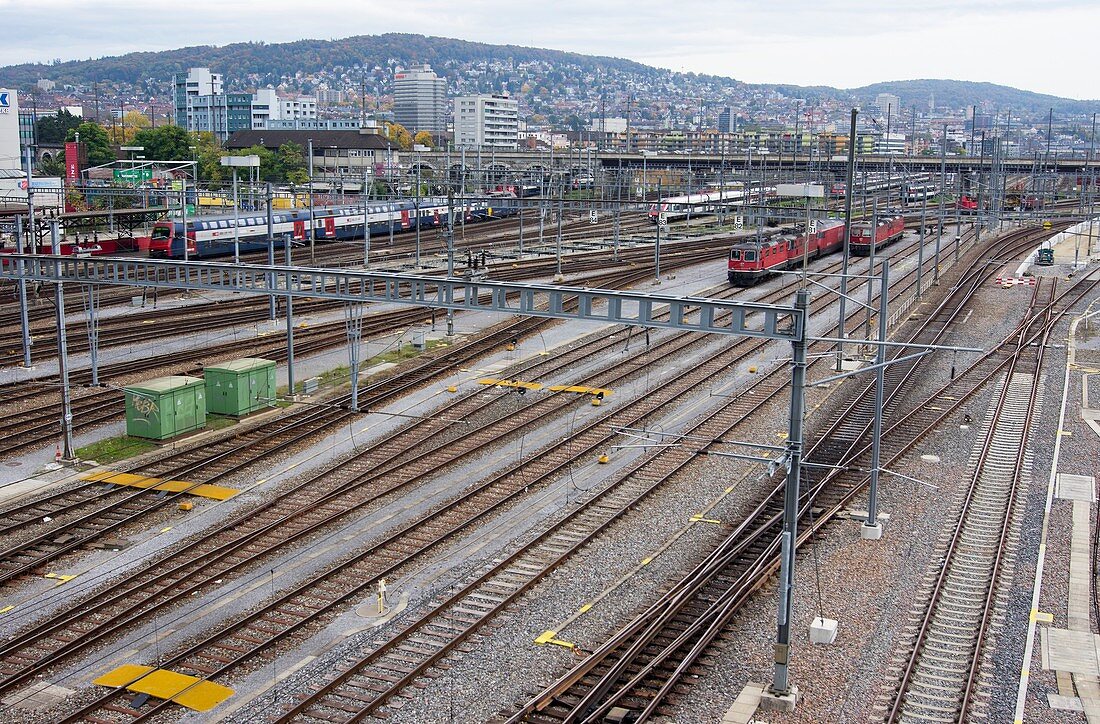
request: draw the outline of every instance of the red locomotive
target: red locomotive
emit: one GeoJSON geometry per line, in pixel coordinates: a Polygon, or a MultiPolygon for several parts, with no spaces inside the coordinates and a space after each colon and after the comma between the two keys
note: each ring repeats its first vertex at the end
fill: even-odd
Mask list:
{"type": "Polygon", "coordinates": [[[745,241],[732,246],[728,261],[728,279],[735,286],[751,286],[768,276],[782,270],[795,268],[802,263],[804,251],[808,259],[814,259],[837,250],[843,245],[843,221],[818,221],[814,232],[809,234],[795,234],[777,235],[761,241],[745,241]]]}
{"type": "Polygon", "coordinates": [[[975,211],[977,208],[977,201],[965,195],[958,200],[957,205],[958,209],[964,211],[975,211]]]}
{"type": "Polygon", "coordinates": [[[853,223],[849,243],[849,250],[852,255],[866,256],[870,255],[872,242],[876,250],[900,238],[904,231],[904,218],[901,215],[879,219],[872,233],[872,222],[864,221],[853,223]]]}

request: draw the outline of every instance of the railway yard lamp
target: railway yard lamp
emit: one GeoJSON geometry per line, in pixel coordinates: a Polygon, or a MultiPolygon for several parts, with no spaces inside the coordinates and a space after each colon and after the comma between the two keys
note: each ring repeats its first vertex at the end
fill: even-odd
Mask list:
{"type": "Polygon", "coordinates": [[[234,263],[240,263],[239,224],[239,212],[240,206],[239,201],[237,169],[241,167],[252,169],[260,167],[260,160],[258,155],[247,155],[245,156],[223,156],[219,159],[221,165],[232,169],[233,177],[234,230],[233,234],[234,256],[234,263]]]}

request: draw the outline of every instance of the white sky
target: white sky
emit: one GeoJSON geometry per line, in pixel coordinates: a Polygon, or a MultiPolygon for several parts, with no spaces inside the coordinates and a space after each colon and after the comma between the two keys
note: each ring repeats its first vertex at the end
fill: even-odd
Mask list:
{"type": "Polygon", "coordinates": [[[6,40],[0,48],[0,65],[37,61],[78,59],[207,44],[219,45],[250,40],[273,42],[395,32],[410,32],[491,43],[512,44],[621,57],[660,67],[728,76],[742,81],[855,87],[881,81],[929,78],[986,81],[1075,99],[1100,99],[1098,56],[1092,36],[1100,25],[1100,0],[759,0],[568,0],[533,2],[526,0],[273,0],[262,2],[194,0],[183,2],[112,0],[0,0],[6,40]]]}

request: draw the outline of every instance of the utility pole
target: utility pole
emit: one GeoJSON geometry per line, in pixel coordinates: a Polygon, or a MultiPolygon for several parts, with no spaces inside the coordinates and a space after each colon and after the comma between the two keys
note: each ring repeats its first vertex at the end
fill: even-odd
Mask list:
{"type": "Polygon", "coordinates": [[[63,281],[56,284],[55,294],[56,316],[56,327],[58,354],[58,363],[61,388],[62,416],[61,420],[62,436],[62,460],[74,460],[74,451],[72,424],[73,418],[68,367],[66,328],[63,281]]]}
{"type": "MultiPolygon", "coordinates": [[[[851,109],[848,149],[848,161],[846,179],[844,214],[844,225],[842,247],[842,264],[839,303],[839,316],[838,339],[845,339],[845,321],[846,317],[845,306],[847,295],[847,282],[850,252],[849,243],[851,234],[853,193],[854,189],[855,151],[858,109],[851,109]]],[[[836,371],[841,371],[843,362],[843,342],[838,342],[837,347],[836,371]]]]}
{"type": "MultiPolygon", "coordinates": [[[[800,476],[802,445],[802,424],[804,413],[804,386],[807,363],[805,333],[792,343],[792,381],[787,448],[787,478],[784,490],[784,514],[781,538],[781,559],[777,619],[777,639],[774,648],[774,679],[769,691],[774,696],[786,697],[794,695],[789,679],[794,568],[796,554],[800,491],[800,476]]],[[[796,294],[795,307],[802,311],[802,319],[805,323],[811,295],[808,289],[800,289],[796,294]]]]}
{"type": "Polygon", "coordinates": [[[938,209],[939,221],[937,229],[937,233],[934,257],[933,284],[938,284],[939,272],[939,262],[940,250],[945,220],[944,207],[944,199],[946,192],[946,172],[947,124],[945,123],[943,127],[941,155],[940,186],[938,209]]]}
{"type": "MultiPolygon", "coordinates": [[[[448,270],[448,278],[454,278],[454,204],[453,189],[449,185],[448,190],[447,238],[448,270]]],[[[451,337],[454,336],[454,309],[448,309],[446,314],[447,326],[447,336],[451,337]]],[[[434,330],[434,315],[433,317],[433,328],[434,330]]]]}
{"type": "MultiPolygon", "coordinates": [[[[274,266],[274,255],[273,214],[273,187],[271,182],[266,182],[265,202],[267,233],[266,237],[267,255],[267,261],[269,266],[274,266]]],[[[275,322],[277,313],[277,306],[275,294],[273,292],[269,297],[269,314],[271,322],[275,322]]],[[[268,282],[269,288],[274,289],[275,280],[273,271],[268,277],[268,282]]]]}
{"type": "Polygon", "coordinates": [[[309,176],[308,181],[309,226],[310,260],[311,265],[315,265],[315,233],[313,185],[314,168],[313,145],[313,140],[311,137],[308,141],[308,149],[309,159],[308,172],[309,176]]]}

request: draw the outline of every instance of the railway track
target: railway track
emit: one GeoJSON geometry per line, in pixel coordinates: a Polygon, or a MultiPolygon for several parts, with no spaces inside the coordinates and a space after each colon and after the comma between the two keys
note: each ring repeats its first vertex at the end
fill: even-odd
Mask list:
{"type": "Polygon", "coordinates": [[[1051,282],[1047,302],[1036,304],[1040,289],[1037,285],[1032,303],[1037,313],[1036,332],[1028,333],[1031,324],[1021,329],[997,397],[956,522],[937,564],[939,571],[920,610],[915,610],[916,630],[902,645],[907,652],[897,686],[877,708],[886,722],[960,722],[968,720],[977,702],[978,676],[983,656],[982,647],[992,619],[1000,575],[1010,546],[1010,535],[1018,493],[1027,481],[1026,446],[1040,391],[1039,378],[1047,341],[1053,325],[1056,284],[1051,282]]]}
{"type": "MultiPolygon", "coordinates": [[[[425,442],[411,443],[404,441],[397,456],[388,463],[374,459],[352,465],[346,463],[340,466],[339,473],[331,471],[319,475],[303,484],[302,492],[283,496],[269,505],[279,510],[287,510],[292,503],[297,503],[299,509],[307,511],[312,507],[295,500],[295,496],[322,494],[322,488],[338,491],[340,496],[347,496],[355,486],[366,486],[368,481],[383,476],[401,486],[410,484],[428,472],[420,463],[408,458],[408,450],[424,450],[425,442]],[[373,473],[369,476],[353,476],[360,464],[373,473]]],[[[233,573],[224,566],[238,567],[246,564],[234,559],[231,553],[225,553],[225,560],[211,561],[207,553],[201,566],[190,564],[173,564],[172,570],[165,574],[172,589],[170,600],[165,600],[169,593],[159,597],[155,594],[164,592],[164,588],[155,588],[153,599],[157,603],[131,604],[125,607],[117,627],[127,624],[140,608],[144,608],[143,614],[149,614],[151,604],[159,607],[186,595],[202,585],[202,581],[190,580],[185,583],[180,579],[182,567],[192,571],[201,567],[203,580],[233,573]]],[[[246,521],[238,521],[237,525],[244,527],[243,539],[240,531],[233,533],[233,537],[249,546],[252,552],[260,547],[264,525],[271,521],[277,521],[299,532],[291,534],[291,538],[307,534],[323,524],[330,524],[331,520],[319,523],[303,512],[275,514],[262,510],[249,514],[246,521]]],[[[667,381],[663,392],[654,399],[647,399],[641,411],[635,410],[626,422],[634,423],[656,410],[676,396],[686,394],[694,387],[696,379],[704,379],[716,369],[728,364],[729,350],[723,350],[702,368],[689,371],[690,378],[676,381],[674,391],[670,392],[671,383],[667,381]]],[[[478,494],[485,490],[490,502],[501,493],[493,491],[503,487],[512,491],[502,498],[497,498],[487,510],[475,514],[472,521],[503,504],[531,484],[534,473],[525,471],[521,480],[517,480],[515,474],[498,476],[497,480],[478,487],[478,494]]],[[[77,641],[70,641],[55,653],[42,657],[42,663],[32,670],[39,671],[54,662],[58,655],[74,653],[102,635],[108,635],[117,628],[103,623],[103,614],[96,613],[100,624],[94,633],[85,632],[77,641]]],[[[55,633],[61,630],[47,624],[35,634],[31,632],[18,648],[37,651],[36,646],[57,645],[55,633]]],[[[577,442],[565,442],[557,451],[557,461],[550,466],[550,473],[574,461],[578,451],[577,442]]],[[[435,511],[416,524],[415,531],[408,533],[416,539],[423,539],[427,534],[422,528],[429,525],[446,525],[447,518],[435,511]]],[[[324,506],[329,517],[340,517],[352,511],[354,507],[334,500],[324,506]]],[[[5,658],[10,668],[26,658],[15,653],[14,647],[9,647],[2,653],[14,655],[5,658]]],[[[526,420],[541,420],[547,414],[545,410],[533,409],[523,413],[526,420]]],[[[29,668],[26,674],[9,677],[3,683],[3,688],[11,687],[31,674],[29,668]]],[[[593,430],[588,433],[595,439],[585,447],[590,449],[605,442],[606,437],[593,430]]],[[[212,537],[221,543],[229,539],[230,526],[214,532],[212,537]]],[[[83,618],[89,609],[100,610],[100,603],[84,601],[80,609],[83,618]]],[[[135,596],[141,588],[140,584],[121,593],[110,592],[117,597],[135,596]]],[[[451,530],[432,537],[433,544],[447,539],[455,531],[451,530]]],[[[615,374],[628,375],[636,373],[626,366],[615,374]]],[[[366,580],[359,576],[344,576],[339,580],[366,580]]],[[[283,531],[278,545],[285,545],[288,533],[283,531]]],[[[516,423],[514,414],[506,426],[514,430],[516,423]]],[[[486,433],[486,441],[494,439],[500,433],[486,433]]],[[[78,620],[64,625],[83,628],[78,620]]],[[[592,381],[598,384],[607,384],[606,378],[592,381]]],[[[475,449],[484,442],[469,443],[475,449]]],[[[459,529],[469,524],[468,520],[459,524],[459,529]]],[[[69,639],[71,634],[60,634],[62,639],[69,639]]],[[[163,580],[159,572],[153,580],[163,580]]],[[[313,503],[313,509],[320,507],[322,503],[313,503]]],[[[251,561],[255,557],[251,555],[244,560],[251,561]]],[[[110,609],[117,610],[118,605],[111,605],[110,609]]],[[[592,358],[590,350],[584,357],[592,358]]],[[[143,587],[156,586],[147,582],[143,587]]],[[[543,467],[549,463],[538,463],[543,467]]],[[[450,412],[449,417],[458,413],[450,412]]],[[[454,446],[453,439],[448,445],[454,446]]]]}
{"type": "MultiPolygon", "coordinates": [[[[269,303],[266,297],[250,296],[244,299],[217,299],[180,307],[147,310],[137,314],[107,317],[98,319],[100,348],[140,343],[165,337],[173,337],[193,329],[195,314],[202,313],[204,329],[220,329],[236,325],[263,322],[269,318],[269,303]]],[[[583,274],[646,261],[652,253],[645,250],[622,248],[616,261],[608,250],[576,252],[564,255],[562,263],[563,274],[583,274]]],[[[503,281],[550,275],[556,271],[555,260],[543,257],[491,263],[486,266],[489,278],[503,281]]],[[[56,356],[52,301],[36,308],[35,317],[45,322],[32,331],[34,360],[38,361],[56,356]]],[[[71,355],[89,351],[86,322],[69,322],[68,350],[71,355]]],[[[719,248],[724,242],[712,240],[669,242],[668,250],[671,255],[685,254],[695,250],[702,252],[719,248]]],[[[340,308],[342,301],[317,299],[302,302],[295,312],[300,315],[316,314],[340,308]]],[[[20,363],[23,357],[17,320],[2,352],[9,364],[20,363]]],[[[78,297],[73,312],[85,311],[78,297]]],[[[129,289],[124,296],[127,303],[134,292],[129,289]]],[[[439,270],[428,270],[427,275],[444,273],[439,270]]],[[[84,291],[77,289],[72,293],[79,297],[84,291]]]]}
{"type": "MultiPolygon", "coordinates": [[[[218,675],[226,672],[231,664],[236,665],[237,659],[246,657],[236,657],[226,660],[230,656],[229,651],[241,651],[241,639],[235,639],[231,637],[227,640],[223,634],[221,639],[213,638],[205,640],[202,644],[192,647],[189,651],[192,658],[201,658],[213,649],[215,659],[222,662],[221,667],[215,664],[218,675]],[[218,641],[223,642],[221,646],[218,641]]],[[[285,617],[287,610],[304,610],[316,607],[316,592],[310,600],[313,606],[307,606],[303,609],[302,605],[295,605],[293,599],[283,599],[279,602],[273,604],[276,610],[281,611],[279,615],[285,617]]],[[[747,419],[753,409],[764,403],[768,397],[760,396],[755,398],[745,398],[742,407],[748,405],[751,409],[742,411],[740,420],[747,419]]],[[[242,637],[245,641],[257,639],[258,633],[254,631],[242,637]]],[[[774,385],[772,389],[772,394],[778,393],[784,385],[780,382],[774,385]]],[[[357,596],[362,595],[364,588],[358,588],[350,595],[357,596]]],[[[355,571],[361,575],[351,576],[354,580],[364,580],[362,575],[363,571],[355,571]]],[[[176,660],[175,665],[186,665],[185,660],[176,660]]],[[[201,672],[205,669],[201,663],[194,670],[201,672]]],[[[330,581],[326,584],[326,589],[330,589],[334,582],[330,581]]],[[[757,342],[752,345],[757,348],[765,343],[757,342]]],[[[212,665],[210,661],[205,661],[206,669],[212,665]]],[[[340,580],[348,578],[346,570],[340,580]]],[[[446,540],[446,536],[440,536],[437,540],[446,540]]],[[[375,575],[390,575],[384,571],[375,575]]],[[[152,715],[152,712],[147,712],[142,718],[152,715]]],[[[206,675],[214,675],[206,671],[206,675]]],[[[249,656],[253,655],[250,649],[249,656]]]]}
{"type": "MultiPolygon", "coordinates": [[[[191,488],[169,495],[124,489],[115,491],[109,484],[85,484],[3,510],[7,523],[0,525],[0,535],[23,532],[48,520],[52,523],[49,530],[24,540],[0,552],[0,585],[32,571],[45,563],[82,548],[108,533],[134,523],[150,512],[171,505],[188,495],[191,488]],[[101,508],[88,510],[102,501],[101,508]]],[[[301,444],[351,420],[355,415],[341,408],[351,399],[347,394],[323,408],[311,408],[288,414],[264,427],[233,434],[199,447],[186,448],[124,472],[169,479],[189,480],[193,486],[217,482],[248,467],[268,455],[301,444]]],[[[430,377],[469,363],[479,355],[512,339],[524,336],[542,324],[539,320],[527,319],[505,325],[486,336],[447,351],[445,356],[428,360],[399,375],[364,387],[361,391],[364,407],[376,406],[427,381],[430,377]]],[[[628,284],[648,271],[622,273],[604,279],[604,284],[628,284]]],[[[764,299],[778,300],[785,292],[769,292],[764,299]]]]}
{"type": "MultiPolygon", "coordinates": [[[[615,706],[626,709],[641,722],[658,713],[669,714],[660,708],[708,646],[748,598],[778,566],[783,487],[780,483],[749,517],[724,542],[666,595],[613,636],[585,661],[523,705],[508,721],[513,722],[599,721],[615,706]]],[[[806,459],[815,463],[841,465],[842,469],[808,478],[800,504],[800,544],[852,501],[867,483],[869,416],[864,412],[870,389],[866,385],[851,406],[820,434],[806,459]],[[838,437],[850,442],[837,446],[826,444],[838,437]]],[[[939,390],[884,433],[884,467],[900,459],[917,441],[960,408],[969,395],[958,387],[981,379],[972,389],[980,389],[996,372],[987,370],[961,376],[946,390],[939,390]],[[959,400],[940,413],[945,396],[959,400]]],[[[980,263],[969,275],[974,283],[958,285],[936,314],[925,320],[916,339],[938,337],[970,297],[979,280],[990,275],[980,263]]],[[[990,354],[982,362],[999,370],[1007,362],[1004,355],[990,354]]],[[[894,379],[888,386],[895,401],[904,388],[904,379],[894,379]]]]}
{"type": "MultiPolygon", "coordinates": [[[[0,456],[41,444],[43,438],[51,438],[60,431],[60,402],[42,402],[43,390],[56,389],[57,379],[45,378],[33,384],[24,382],[0,384],[0,405],[33,399],[36,404],[35,410],[14,409],[0,416],[0,456]]],[[[151,369],[170,367],[174,374],[199,375],[205,362],[243,355],[242,346],[254,344],[248,354],[278,361],[286,360],[286,348],[282,334],[208,346],[201,350],[163,354],[146,359],[101,365],[100,380],[107,381],[151,369]]],[[[122,413],[123,397],[118,389],[96,389],[74,398],[74,430],[79,431],[117,416],[122,413]],[[81,410],[91,413],[88,417],[78,414],[81,410]]],[[[324,323],[296,332],[295,346],[296,354],[303,355],[346,344],[345,322],[339,320],[324,323]]],[[[363,336],[381,335],[399,327],[425,322],[432,317],[431,313],[416,309],[399,309],[368,315],[364,318],[363,336]]],[[[725,255],[725,245],[709,249],[693,245],[689,248],[670,253],[664,260],[665,268],[672,270],[725,255]]],[[[651,260],[640,258],[636,261],[624,260],[620,268],[629,269],[636,281],[649,276],[641,272],[651,260]]],[[[70,373],[70,382],[75,386],[88,385],[91,380],[90,370],[84,369],[70,373]]],[[[523,278],[528,272],[520,268],[503,270],[497,277],[523,278]]],[[[606,262],[594,260],[587,267],[593,271],[607,268],[606,262]]],[[[589,279],[589,283],[600,283],[600,277],[589,279]]]]}
{"type": "MultiPolygon", "coordinates": [[[[195,583],[192,587],[189,583],[186,590],[197,590],[197,586],[201,585],[201,583],[195,583]]],[[[130,611],[131,614],[135,613],[134,611],[130,611]]],[[[5,684],[10,685],[10,681],[5,684]]],[[[570,459],[572,459],[572,456],[570,456],[570,459]]]]}
{"type": "MultiPolygon", "coordinates": [[[[86,546],[110,533],[136,523],[151,513],[187,498],[195,486],[222,481],[275,453],[305,444],[359,417],[345,407],[350,401],[350,392],[319,408],[311,407],[289,413],[273,423],[233,434],[208,444],[176,450],[149,463],[130,468],[125,472],[162,478],[187,480],[190,486],[177,493],[168,494],[110,486],[110,481],[83,485],[4,509],[0,535],[23,531],[49,520],[50,529],[0,551],[0,585],[30,574],[47,563],[86,546]],[[98,502],[103,504],[91,511],[87,510],[98,502]]],[[[535,318],[524,318],[497,326],[489,332],[410,367],[403,372],[360,388],[361,409],[382,405],[430,381],[433,377],[451,372],[514,339],[528,335],[548,322],[535,318]]],[[[606,274],[602,280],[609,285],[626,285],[649,273],[643,270],[606,274]]]]}

